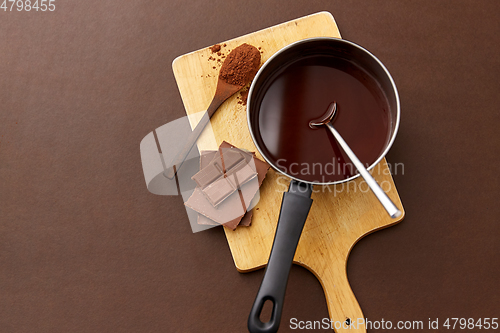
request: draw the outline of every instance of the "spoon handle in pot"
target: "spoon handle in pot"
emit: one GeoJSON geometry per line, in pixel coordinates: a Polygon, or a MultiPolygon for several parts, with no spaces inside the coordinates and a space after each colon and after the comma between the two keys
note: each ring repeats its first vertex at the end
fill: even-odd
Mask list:
{"type": "Polygon", "coordinates": [[[326,124],[328,128],[344,151],[347,155],[372,191],[383,206],[391,218],[396,218],[401,215],[401,211],[397,207],[382,189],[350,148],[349,146],[338,132],[333,126],[330,122],[326,124]]]}
{"type": "Polygon", "coordinates": [[[312,185],[292,180],[288,191],[283,194],[282,204],[272,249],[262,282],[251,311],[248,321],[248,328],[251,333],[270,333],[277,332],[279,327],[288,277],[299,239],[313,200],[310,197],[312,193],[312,185]],[[264,323],[259,319],[264,303],[269,299],[273,304],[272,314],[269,322],[264,323]]]}

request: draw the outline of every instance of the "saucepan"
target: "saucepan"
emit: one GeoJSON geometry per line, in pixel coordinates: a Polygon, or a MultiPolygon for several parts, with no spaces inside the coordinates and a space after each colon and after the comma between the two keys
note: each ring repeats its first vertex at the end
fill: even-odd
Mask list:
{"type": "MultiPolygon", "coordinates": [[[[364,48],[352,42],[335,38],[319,37],[302,40],[289,45],[277,52],[261,67],[250,87],[247,105],[248,126],[253,140],[260,154],[275,170],[291,179],[288,191],[284,193],[273,245],[263,280],[248,318],[248,328],[251,333],[276,332],[279,326],[288,276],[299,239],[312,204],[311,196],[314,184],[321,188],[354,180],[360,175],[338,142],[326,128],[312,129],[309,122],[322,116],[333,102],[338,108],[332,123],[365,167],[370,170],[384,158],[394,141],[400,123],[400,106],[398,94],[394,81],[385,66],[372,54],[364,48]],[[271,301],[273,305],[271,320],[262,323],[260,316],[265,301],[271,301]]],[[[318,195],[332,195],[319,191],[318,195]]],[[[365,195],[374,195],[368,191],[365,195]]]]}

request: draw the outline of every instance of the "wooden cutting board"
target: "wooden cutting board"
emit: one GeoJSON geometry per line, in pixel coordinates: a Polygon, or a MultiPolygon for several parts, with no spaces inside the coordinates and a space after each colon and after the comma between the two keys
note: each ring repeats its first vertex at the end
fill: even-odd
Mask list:
{"type": "MultiPolygon", "coordinates": [[[[342,323],[348,318],[356,322],[358,318],[365,318],[352,292],[347,278],[346,267],[348,256],[354,244],[364,236],[370,233],[397,223],[403,219],[404,212],[388,167],[384,158],[374,169],[372,173],[375,178],[387,192],[389,196],[403,212],[402,216],[396,220],[390,219],[362,179],[335,186],[316,186],[312,197],[314,201],[296,251],[294,262],[308,269],[315,274],[323,286],[331,319],[342,323]]],[[[327,36],[341,38],[333,16],[327,12],[320,12],[227,41],[221,43],[221,55],[213,54],[208,47],[176,58],[173,63],[173,70],[187,114],[193,116],[189,119],[193,128],[200,119],[196,115],[207,108],[215,92],[218,72],[224,56],[241,43],[248,43],[262,49],[262,64],[275,52],[292,42],[311,37],[327,36]]],[[[266,266],[272,245],[281,204],[282,193],[288,189],[289,179],[270,170],[260,192],[260,200],[253,211],[252,227],[239,227],[235,231],[225,228],[225,232],[236,267],[241,272],[247,272],[266,266]]],[[[248,129],[246,115],[246,107],[240,103],[240,94],[235,94],[222,105],[211,120],[212,128],[207,130],[198,141],[199,150],[214,149],[224,140],[238,147],[257,152],[248,129]],[[213,129],[214,138],[207,134],[213,129]]],[[[367,332],[362,325],[354,329],[340,329],[336,332],[367,332]]]]}

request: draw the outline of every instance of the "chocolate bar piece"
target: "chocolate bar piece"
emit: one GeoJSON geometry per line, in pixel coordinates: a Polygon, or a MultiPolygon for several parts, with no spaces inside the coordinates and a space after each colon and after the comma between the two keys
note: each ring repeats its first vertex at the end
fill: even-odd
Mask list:
{"type": "Polygon", "coordinates": [[[201,189],[203,189],[211,184],[222,176],[228,170],[235,166],[239,162],[244,160],[244,156],[237,151],[233,150],[227,150],[223,152],[222,159],[218,154],[214,154],[213,160],[209,164],[202,168],[192,178],[197,184],[201,189]]]}
{"type": "Polygon", "coordinates": [[[241,186],[257,176],[253,162],[250,154],[246,153],[235,148],[221,148],[221,154],[216,155],[213,160],[196,174],[192,178],[201,189],[203,193],[211,204],[215,207],[236,191],[241,186]]]}
{"type": "Polygon", "coordinates": [[[223,158],[226,165],[226,169],[229,169],[244,159],[240,153],[236,151],[225,151],[224,153],[222,158],[215,155],[213,161],[203,168],[201,168],[199,172],[195,174],[192,178],[197,184],[201,189],[203,189],[221,177],[222,177],[225,172],[223,164],[221,159],[223,158]]]}
{"type": "MultiPolygon", "coordinates": [[[[225,226],[230,228],[234,230],[238,225],[246,226],[250,226],[253,214],[252,210],[246,212],[243,216],[235,219],[224,224],[225,226]]],[[[200,156],[200,170],[207,166],[216,156],[220,152],[216,151],[201,151],[200,156]]],[[[221,225],[216,222],[201,214],[198,214],[198,218],[197,223],[203,225],[221,225]]],[[[222,147],[225,148],[231,148],[229,147],[222,147]]],[[[254,158],[254,163],[255,162],[256,158],[254,158]]]]}
{"type": "MultiPolygon", "coordinates": [[[[200,170],[207,166],[208,166],[209,162],[212,161],[218,152],[219,151],[213,150],[214,151],[208,150],[206,151],[201,151],[200,154],[200,170]]],[[[200,214],[198,214],[198,216],[197,223],[203,225],[220,225],[220,224],[200,214]]]]}
{"type": "MultiPolygon", "coordinates": [[[[267,172],[270,167],[267,163],[257,158],[253,152],[248,152],[244,151],[248,154],[252,154],[253,160],[254,158],[255,168],[257,172],[257,176],[259,184],[259,188],[261,186],[264,179],[265,179],[267,172]]],[[[242,150],[238,148],[225,141],[223,141],[220,146],[220,148],[234,148],[239,149],[241,152],[242,150]]]]}
{"type": "MultiPolygon", "coordinates": [[[[197,188],[193,194],[185,204],[187,206],[199,213],[198,220],[198,224],[221,224],[234,230],[239,225],[249,226],[251,223],[252,211],[245,212],[254,197],[263,181],[269,168],[268,164],[256,158],[254,153],[249,153],[235,147],[224,141],[219,148],[233,148],[241,153],[247,161],[253,159],[257,175],[257,179],[241,186],[241,199],[238,192],[233,193],[216,208],[211,205],[202,193],[200,188],[197,188]]],[[[220,154],[216,151],[205,151],[201,153],[200,162],[200,168],[205,167],[210,161],[215,159],[220,154]]]]}
{"type": "MultiPolygon", "coordinates": [[[[242,204],[242,200],[240,198],[239,192],[235,192],[222,202],[218,207],[214,207],[207,199],[202,192],[200,188],[196,188],[193,193],[185,203],[186,206],[207,217],[221,224],[225,224],[242,217],[246,211],[246,207],[242,204]]],[[[253,184],[250,182],[241,187],[241,192],[247,196],[246,202],[250,202],[258,189],[258,185],[251,188],[248,186],[253,184]]]]}

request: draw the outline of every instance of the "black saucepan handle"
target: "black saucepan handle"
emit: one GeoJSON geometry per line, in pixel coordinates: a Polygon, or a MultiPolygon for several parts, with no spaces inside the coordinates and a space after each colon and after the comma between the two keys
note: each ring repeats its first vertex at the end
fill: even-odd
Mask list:
{"type": "Polygon", "coordinates": [[[293,259],[299,239],[313,200],[310,197],[312,193],[312,185],[292,180],[288,191],[283,194],[281,209],[273,245],[263,280],[249,316],[248,323],[248,328],[251,333],[268,333],[277,332],[280,322],[286,288],[287,282],[293,259]],[[260,316],[264,303],[269,299],[273,304],[273,308],[271,318],[269,322],[264,323],[260,320],[260,316]]]}

